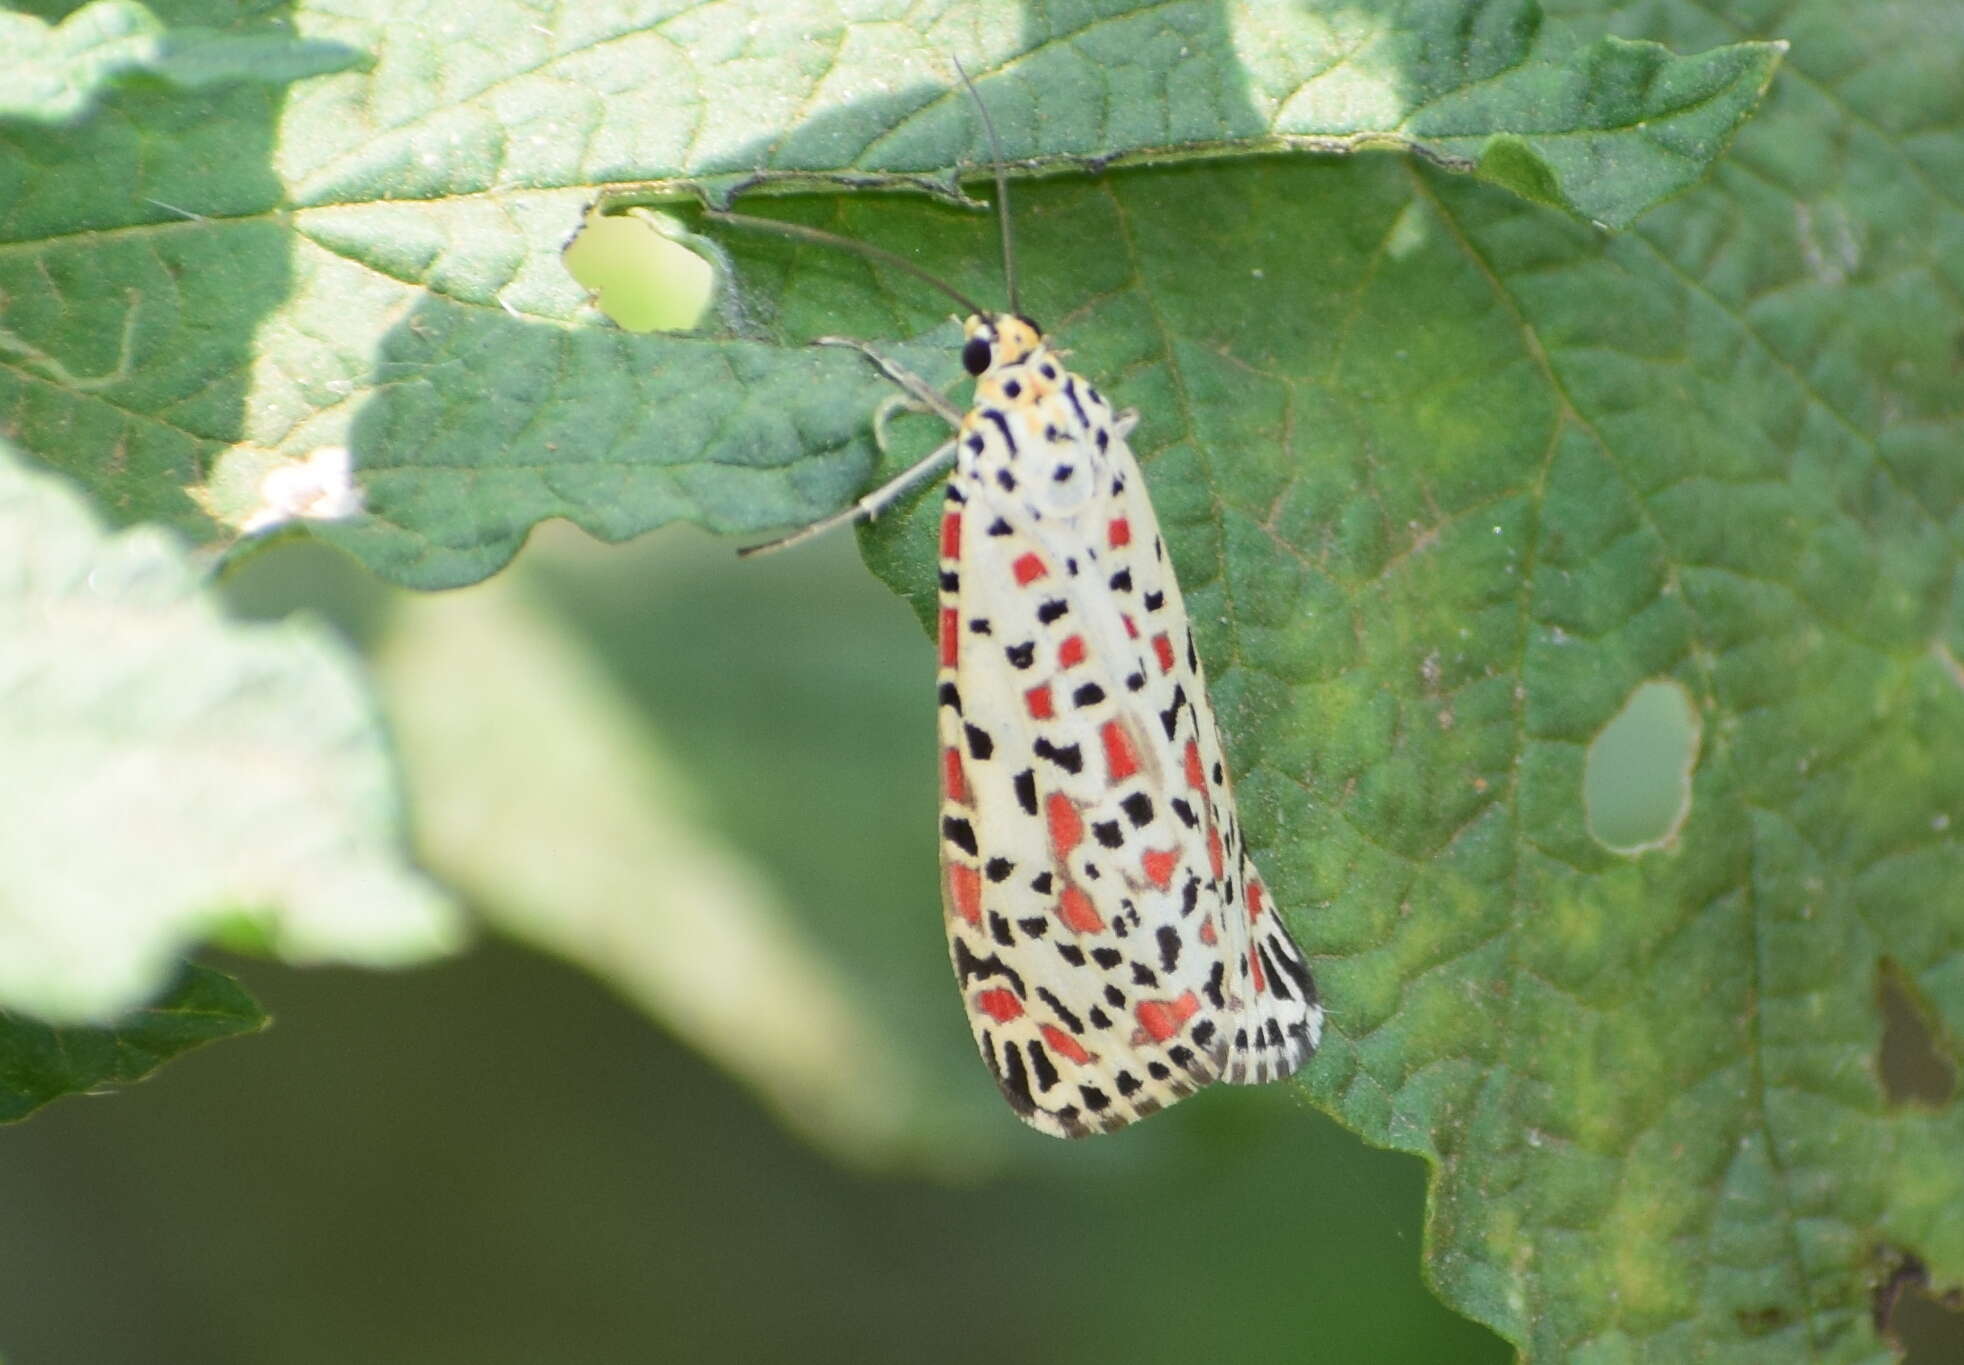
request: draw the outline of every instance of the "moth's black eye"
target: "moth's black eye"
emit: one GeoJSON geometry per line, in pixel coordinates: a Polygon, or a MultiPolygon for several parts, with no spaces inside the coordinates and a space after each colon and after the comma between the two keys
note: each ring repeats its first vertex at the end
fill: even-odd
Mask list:
{"type": "Polygon", "coordinates": [[[965,369],[971,376],[980,376],[988,369],[992,358],[992,350],[989,341],[985,337],[977,336],[969,339],[962,350],[962,362],[965,369]]]}

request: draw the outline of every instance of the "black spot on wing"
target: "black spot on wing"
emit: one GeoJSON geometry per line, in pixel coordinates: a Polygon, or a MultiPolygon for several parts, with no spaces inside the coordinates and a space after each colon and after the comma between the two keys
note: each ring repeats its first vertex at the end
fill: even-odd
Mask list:
{"type": "Polygon", "coordinates": [[[1027,815],[1035,816],[1038,812],[1034,770],[1024,769],[1014,775],[1012,782],[1019,805],[1027,815]]]}
{"type": "MultiPolygon", "coordinates": [[[[1065,746],[1055,746],[1046,738],[1040,737],[1033,742],[1033,752],[1039,757],[1049,760],[1068,773],[1075,775],[1083,769],[1081,747],[1075,743],[1065,746]]],[[[1030,814],[1035,814],[1034,796],[1028,808],[1030,814]]]]}
{"type": "Polygon", "coordinates": [[[1029,1087],[1028,1073],[1019,1050],[1013,1042],[1003,1046],[1003,1069],[999,1077],[1002,1089],[1012,1105],[1019,1113],[1028,1114],[1035,1110],[1036,1104],[1029,1087]]]}
{"type": "Polygon", "coordinates": [[[1295,983],[1301,998],[1310,1003],[1316,1003],[1317,994],[1312,978],[1306,966],[1295,953],[1290,945],[1270,939],[1274,953],[1273,959],[1287,977],[1295,983]]]}
{"type": "Polygon", "coordinates": [[[1030,1060],[1031,1068],[1036,1077],[1038,1089],[1046,1093],[1057,1084],[1060,1078],[1046,1051],[1041,1043],[1031,1039],[1026,1045],[1030,1060]]]}
{"type": "Polygon", "coordinates": [[[1284,1000],[1291,1000],[1295,998],[1286,978],[1278,971],[1274,960],[1267,945],[1263,943],[1256,948],[1257,955],[1264,969],[1270,991],[1278,998],[1284,1000]]]}
{"type": "Polygon", "coordinates": [[[1019,998],[1028,998],[1021,976],[995,953],[983,958],[977,957],[960,937],[953,937],[954,962],[959,984],[965,989],[970,981],[1002,977],[1019,998]]]}
{"type": "Polygon", "coordinates": [[[1038,986],[1037,995],[1051,1010],[1056,1017],[1073,1033],[1080,1034],[1084,1032],[1083,1021],[1046,987],[1038,986]]]}
{"type": "Polygon", "coordinates": [[[1089,419],[1078,395],[1078,387],[1074,376],[1067,375],[1064,382],[1063,391],[1067,399],[1074,411],[1080,424],[1085,426],[1089,426],[1089,419]]]}
{"type": "Polygon", "coordinates": [[[1173,741],[1176,737],[1180,715],[1188,702],[1182,685],[1176,684],[1170,706],[1158,714],[1169,743],[1173,741]]]}
{"type": "MultiPolygon", "coordinates": [[[[997,427],[1011,455],[1016,454],[1018,449],[1009,424],[1003,412],[992,407],[981,408],[981,415],[997,427]]],[[[1014,488],[1013,479],[1007,487],[1014,488]]]]}
{"type": "Polygon", "coordinates": [[[944,839],[972,857],[978,856],[978,844],[970,821],[960,817],[950,816],[942,820],[942,831],[944,839]]]}

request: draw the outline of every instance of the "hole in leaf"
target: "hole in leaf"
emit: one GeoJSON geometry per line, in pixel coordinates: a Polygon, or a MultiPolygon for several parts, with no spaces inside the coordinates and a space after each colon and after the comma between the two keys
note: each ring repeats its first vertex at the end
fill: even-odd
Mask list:
{"type": "Polygon", "coordinates": [[[711,263],[682,240],[686,233],[676,220],[650,210],[636,209],[614,215],[590,214],[582,229],[561,254],[570,275],[595,295],[596,307],[625,331],[689,331],[701,325],[714,295],[715,273],[711,263]]]}
{"type": "Polygon", "coordinates": [[[1632,855],[1662,846],[1675,837],[1691,809],[1691,777],[1698,755],[1700,735],[1699,717],[1685,688],[1672,681],[1649,681],[1635,688],[1617,715],[1604,726],[1589,747],[1583,781],[1585,814],[1591,835],[1614,852],[1632,855]]]}
{"type": "Polygon", "coordinates": [[[1874,1292],[1872,1304],[1876,1329],[1900,1350],[1904,1365],[1944,1365],[1964,1358],[1964,1293],[1954,1289],[1940,1295],[1930,1292],[1927,1269],[1918,1257],[1905,1253],[1895,1253],[1896,1263],[1887,1278],[1874,1292]]]}
{"type": "Polygon", "coordinates": [[[1956,1095],[1956,1067],[1934,1025],[1935,1012],[1913,982],[1894,961],[1884,958],[1878,967],[1877,989],[1884,1027],[1879,1050],[1878,1068],[1886,1099],[1893,1105],[1915,1104],[1933,1106],[1945,1105],[1956,1095]]]}

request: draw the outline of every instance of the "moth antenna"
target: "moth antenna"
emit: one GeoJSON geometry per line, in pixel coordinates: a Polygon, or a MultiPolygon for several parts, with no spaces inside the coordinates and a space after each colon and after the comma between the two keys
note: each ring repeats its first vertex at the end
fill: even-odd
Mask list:
{"type": "Polygon", "coordinates": [[[958,57],[952,57],[953,64],[974,101],[982,122],[994,162],[1000,235],[1002,244],[1005,287],[1011,314],[1021,314],[1014,260],[1009,208],[1008,182],[1000,143],[987,107],[958,57]]]}
{"type": "Polygon", "coordinates": [[[739,227],[770,232],[786,237],[852,252],[910,274],[940,290],[974,316],[988,316],[991,312],[927,270],[902,256],[878,247],[805,225],[707,208],[702,213],[706,219],[739,227]]]}

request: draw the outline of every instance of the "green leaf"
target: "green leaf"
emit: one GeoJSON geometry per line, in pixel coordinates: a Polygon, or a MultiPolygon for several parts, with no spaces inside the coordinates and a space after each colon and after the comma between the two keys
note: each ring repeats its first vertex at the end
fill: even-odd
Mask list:
{"type": "Polygon", "coordinates": [[[461,931],[453,906],[402,860],[400,800],[377,720],[345,644],[316,623],[245,626],[225,619],[174,537],[149,527],[106,536],[73,492],[54,476],[26,470],[0,445],[0,755],[0,1006],[59,1023],[112,1023],[166,986],[186,946],[209,934],[253,935],[288,960],[404,964],[455,948],[461,931]]]}
{"type": "MultiPolygon", "coordinates": [[[[1964,272],[1964,84],[1964,30],[1925,4],[1849,27],[1840,8],[1813,2],[1780,21],[1811,36],[1713,178],[1611,239],[1466,179],[1388,160],[1195,168],[1023,191],[1016,210],[1029,309],[1139,424],[1134,434],[1209,671],[1251,848],[1314,963],[1332,1027],[1303,1083],[1363,1135],[1433,1163],[1426,1269],[1445,1299],[1542,1360],[1874,1360],[1884,1354],[1871,1297],[1890,1259],[1913,1254],[1942,1286],[1964,1281],[1964,1106],[1895,1096],[1881,1080],[1879,982],[1900,966],[1941,1050],[1964,1040],[1964,561],[1964,406],[1958,381],[1964,272]],[[1599,738],[1658,684],[1694,708],[1649,730],[1668,783],[1636,763],[1624,780],[1685,791],[1660,844],[1592,835],[1584,779],[1599,738]]],[[[931,491],[863,533],[870,561],[928,619],[940,503],[931,491]]],[[[851,206],[827,220],[895,243],[934,242],[918,259],[964,284],[987,275],[986,245],[927,235],[930,215],[851,206]]],[[[1691,10],[1657,11],[1642,35],[1689,47],[1762,35],[1691,10]]],[[[816,279],[783,310],[802,319],[821,306],[816,279]]]]}
{"type": "Polygon", "coordinates": [[[80,118],[109,83],[134,73],[146,73],[187,90],[220,83],[251,81],[279,84],[348,67],[359,54],[337,43],[297,39],[278,30],[230,33],[194,28],[169,29],[149,8],[132,0],[93,0],[53,25],[32,16],[0,12],[0,53],[6,53],[8,80],[0,89],[0,117],[59,122],[80,118]]]}
{"type": "Polygon", "coordinates": [[[15,1122],[54,1099],[141,1080],[170,1059],[213,1040],[255,1032],[265,1027],[269,1019],[236,981],[217,971],[193,964],[186,967],[175,985],[157,1001],[107,1028],[56,1028],[0,1010],[0,1122],[15,1122]]]}
{"type": "MultiPolygon", "coordinates": [[[[291,28],[206,0],[173,7],[183,29],[107,0],[53,29],[15,19],[40,75],[19,116],[0,125],[0,405],[20,443],[74,476],[117,520],[163,520],[203,543],[306,519],[392,580],[426,588],[471,582],[504,565],[536,522],[559,515],[614,540],[678,519],[742,533],[810,519],[863,483],[876,456],[862,419],[882,389],[850,355],[783,351],[769,288],[734,290],[714,335],[626,337],[602,325],[559,257],[590,204],[689,203],[739,189],[912,188],[954,203],[989,160],[988,143],[950,57],[968,63],[1018,176],[1066,177],[1079,195],[1101,194],[1083,171],[1204,160],[1258,166],[1274,155],[1386,148],[1483,174],[1587,218],[1617,226],[1699,178],[1758,100],[1779,56],[1776,43],[1730,43],[1692,57],[1604,37],[1602,18],[1549,20],[1527,0],[1290,8],[1248,1],[990,7],[924,31],[807,2],[729,7],[590,5],[556,27],[508,0],[408,22],[377,0],[293,13],[291,28]],[[364,68],[277,88],[310,68],[324,43],[365,55],[364,68]],[[320,486],[320,460],[352,449],[366,516],[348,490],[320,486]]],[[[828,327],[921,330],[920,307],[835,308],[828,327]]]]}

